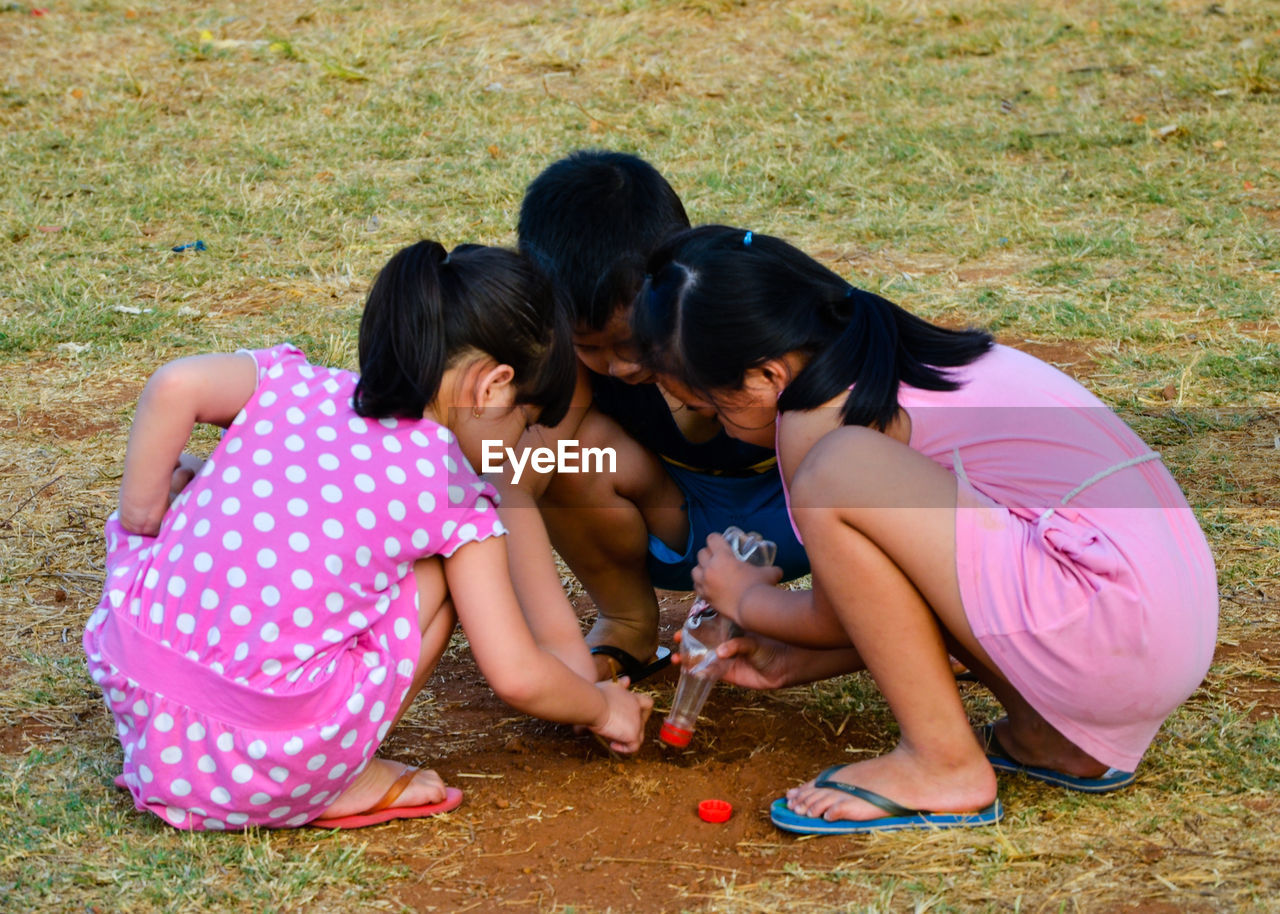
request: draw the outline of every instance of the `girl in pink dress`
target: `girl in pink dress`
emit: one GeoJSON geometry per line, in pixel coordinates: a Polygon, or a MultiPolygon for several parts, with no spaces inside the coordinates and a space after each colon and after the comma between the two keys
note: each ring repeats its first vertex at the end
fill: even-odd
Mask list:
{"type": "Polygon", "coordinates": [[[940,329],[847,282],[781,240],[716,225],[680,233],[652,257],[632,322],[662,383],[693,408],[716,413],[731,435],[776,449],[789,491],[789,511],[813,564],[813,590],[797,593],[774,588],[776,573],[737,562],[721,537],[711,536],[694,577],[703,595],[753,634],[720,650],[735,661],[727,678],[743,686],[775,687],[867,668],[900,724],[901,742],[885,756],[829,769],[774,803],[770,816],[779,827],[804,834],[981,825],[1000,819],[995,771],[1014,771],[1071,789],[1102,793],[1126,785],[1164,719],[1197,687],[1211,663],[1217,623],[1216,573],[1207,543],[1177,484],[1154,453],[1113,412],[1071,378],[1029,355],[995,344],[985,332],[940,329]],[[962,659],[1003,704],[1008,717],[973,732],[961,704],[947,653],[962,659]]]}
{"type": "Polygon", "coordinates": [[[574,360],[569,333],[545,279],[515,252],[472,245],[453,250],[425,240],[398,252],[382,270],[369,295],[359,333],[360,375],[310,364],[293,346],[180,359],[154,373],[140,399],[126,453],[119,508],[106,522],[107,573],[103,597],[83,636],[91,674],[103,691],[125,753],[120,783],[139,806],[184,829],[362,825],[452,809],[462,798],[435,773],[376,758],[377,748],[431,673],[460,620],[478,665],[498,695],[518,709],[550,720],[585,725],[623,752],[637,749],[650,702],[616,683],[592,683],[593,666],[568,605],[531,607],[527,624],[510,576],[539,580],[536,549],[516,554],[510,566],[494,488],[472,471],[486,441],[513,446],[530,421],[559,421],[572,391],[574,360]],[[227,429],[196,477],[170,502],[170,476],[197,421],[227,429]]]}

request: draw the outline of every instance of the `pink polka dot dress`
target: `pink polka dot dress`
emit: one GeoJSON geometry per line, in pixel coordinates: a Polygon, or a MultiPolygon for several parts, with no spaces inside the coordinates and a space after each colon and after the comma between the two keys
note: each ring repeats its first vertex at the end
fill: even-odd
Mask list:
{"type": "Polygon", "coordinates": [[[429,420],[363,419],[352,408],[356,374],[309,365],[299,350],[283,345],[249,353],[258,365],[258,387],[195,480],[174,500],[155,538],[129,535],[113,513],[106,524],[107,558],[103,599],[87,625],[84,641],[91,676],[102,688],[124,751],[123,773],[116,781],[131,792],[137,806],[184,830],[299,826],[319,816],[375,755],[412,683],[421,640],[412,565],[418,558],[450,555],[463,544],[506,532],[496,514],[497,492],[474,473],[449,430],[429,420]]]}

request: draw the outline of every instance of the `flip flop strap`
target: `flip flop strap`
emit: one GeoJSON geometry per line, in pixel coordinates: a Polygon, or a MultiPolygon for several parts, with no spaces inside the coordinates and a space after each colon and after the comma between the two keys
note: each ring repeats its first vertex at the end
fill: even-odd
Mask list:
{"type": "Polygon", "coordinates": [[[591,647],[590,652],[593,656],[605,656],[615,665],[612,678],[616,681],[620,675],[626,675],[634,684],[671,665],[671,653],[662,654],[663,649],[660,645],[653,660],[644,663],[627,652],[613,645],[603,644],[591,647]]]}
{"type": "Polygon", "coordinates": [[[814,782],[815,787],[840,791],[858,798],[875,806],[891,816],[900,817],[922,815],[921,811],[905,807],[875,792],[853,785],[833,780],[830,776],[835,772],[839,770],[844,766],[834,766],[822,772],[814,782]]]}
{"type": "Polygon", "coordinates": [[[633,679],[635,674],[643,665],[633,656],[619,648],[612,645],[603,644],[591,647],[590,652],[593,656],[604,656],[616,665],[611,678],[616,681],[621,674],[633,679]]]}
{"type": "Polygon", "coordinates": [[[395,802],[413,780],[420,769],[409,765],[389,788],[380,800],[366,811],[364,815],[380,812],[393,806],[395,802]]]}
{"type": "Polygon", "coordinates": [[[1010,755],[996,734],[994,723],[989,723],[982,726],[981,731],[984,743],[983,748],[984,754],[1018,765],[1022,764],[1010,755]]]}

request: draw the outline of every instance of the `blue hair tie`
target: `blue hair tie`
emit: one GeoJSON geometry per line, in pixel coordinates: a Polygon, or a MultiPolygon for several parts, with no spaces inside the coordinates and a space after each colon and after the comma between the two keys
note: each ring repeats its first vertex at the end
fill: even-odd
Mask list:
{"type": "Polygon", "coordinates": [[[753,238],[753,234],[751,231],[747,231],[743,236],[742,243],[744,247],[750,247],[753,238]]]}
{"type": "Polygon", "coordinates": [[[854,292],[854,287],[850,285],[851,286],[847,286],[844,298],[849,298],[853,296],[854,292]]]}

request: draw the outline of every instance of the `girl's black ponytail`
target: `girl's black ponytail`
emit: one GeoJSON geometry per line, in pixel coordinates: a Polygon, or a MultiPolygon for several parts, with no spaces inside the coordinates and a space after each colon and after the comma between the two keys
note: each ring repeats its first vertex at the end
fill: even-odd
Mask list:
{"type": "Polygon", "coordinates": [[[891,422],[896,411],[896,396],[899,378],[898,369],[899,329],[894,319],[893,304],[873,293],[848,286],[846,294],[837,298],[827,310],[831,328],[830,342],[816,353],[809,363],[786,388],[778,402],[781,411],[810,409],[828,401],[842,391],[852,388],[842,408],[842,424],[869,426],[883,429],[891,422]]]}
{"type": "Polygon", "coordinates": [[[358,352],[361,376],[355,391],[354,406],[358,414],[369,417],[397,416],[419,418],[435,396],[449,359],[440,271],[449,254],[439,242],[422,240],[396,253],[378,275],[369,294],[360,325],[358,352]]]}
{"type": "Polygon", "coordinates": [[[361,377],[354,396],[354,408],[361,416],[420,418],[436,397],[445,371],[464,353],[483,353],[514,369],[517,402],[537,407],[544,423],[554,424],[564,416],[572,396],[576,371],[569,319],[549,280],[523,256],[507,249],[462,244],[450,252],[434,241],[420,241],[396,253],[378,275],[369,295],[360,327],[359,356],[361,377]]]}

